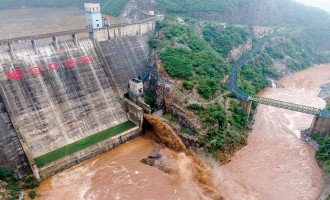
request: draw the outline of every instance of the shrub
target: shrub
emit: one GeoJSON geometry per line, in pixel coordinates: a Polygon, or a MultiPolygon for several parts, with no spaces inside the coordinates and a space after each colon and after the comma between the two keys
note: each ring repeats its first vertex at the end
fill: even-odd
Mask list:
{"type": "Polygon", "coordinates": [[[203,33],[206,42],[207,42],[218,52],[225,57],[228,56],[231,50],[246,42],[249,36],[249,32],[247,28],[230,25],[223,27],[209,25],[204,28],[203,33]]]}
{"type": "Polygon", "coordinates": [[[330,148],[329,150],[330,142],[330,131],[329,133],[325,135],[317,134],[313,134],[312,137],[315,141],[316,140],[319,145],[319,147],[317,151],[316,152],[316,156],[318,160],[322,163],[323,167],[327,173],[330,173],[330,148]]]}
{"type": "Polygon", "coordinates": [[[28,192],[28,196],[32,199],[36,199],[35,198],[37,195],[37,193],[33,190],[32,190],[28,192]]]}
{"type": "Polygon", "coordinates": [[[183,87],[187,90],[191,91],[194,87],[194,83],[190,81],[183,81],[183,87]]]}
{"type": "Polygon", "coordinates": [[[167,48],[166,51],[160,54],[164,64],[164,66],[166,70],[169,74],[171,76],[181,78],[188,78],[192,76],[192,69],[191,51],[188,50],[183,48],[167,48]]]}
{"type": "Polygon", "coordinates": [[[212,77],[205,77],[207,76],[203,77],[198,80],[198,84],[197,89],[200,94],[206,99],[210,99],[215,93],[219,88],[220,84],[219,81],[212,77]]]}
{"type": "Polygon", "coordinates": [[[187,107],[188,109],[197,111],[202,110],[203,110],[203,106],[199,104],[189,104],[187,107]]]}
{"type": "Polygon", "coordinates": [[[156,99],[155,101],[154,92],[150,89],[149,88],[146,92],[145,102],[152,107],[156,106],[155,105],[156,99]]]}
{"type": "Polygon", "coordinates": [[[40,185],[40,181],[34,177],[32,176],[29,176],[25,177],[22,179],[23,183],[22,188],[25,189],[32,189],[38,187],[40,185]]]}

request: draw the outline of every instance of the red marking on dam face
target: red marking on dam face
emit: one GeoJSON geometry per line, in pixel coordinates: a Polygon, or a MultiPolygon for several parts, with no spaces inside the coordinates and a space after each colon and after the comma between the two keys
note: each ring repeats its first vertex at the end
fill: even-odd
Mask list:
{"type": "Polygon", "coordinates": [[[80,59],[82,59],[82,64],[87,63],[91,63],[92,61],[92,59],[88,56],[84,56],[80,59]]]}
{"type": "Polygon", "coordinates": [[[42,74],[41,67],[39,66],[32,66],[34,67],[30,67],[29,66],[28,71],[30,74],[30,76],[33,76],[34,74],[41,75],[42,74]]]}
{"type": "Polygon", "coordinates": [[[53,70],[57,70],[56,69],[60,68],[60,63],[56,62],[53,62],[47,65],[53,70]]]}
{"type": "Polygon", "coordinates": [[[7,75],[10,81],[11,80],[17,80],[21,79],[24,75],[22,71],[18,69],[17,70],[13,70],[7,73],[7,75]]]}
{"type": "MultiPolygon", "coordinates": [[[[18,69],[14,69],[16,70],[12,70],[7,73],[7,76],[9,80],[19,80],[23,78],[24,77],[24,73],[20,70],[18,69]]],[[[28,68],[28,73],[29,71],[30,76],[32,76],[36,74],[38,75],[42,75],[42,73],[41,66],[32,66],[28,68]]],[[[71,59],[66,60],[65,65],[68,67],[72,68],[80,63],[78,62],[77,62],[75,58],[71,58],[71,59]]],[[[59,62],[53,62],[48,64],[48,67],[53,70],[59,69],[61,65],[59,62]]],[[[81,64],[90,63],[94,62],[93,61],[90,57],[91,56],[82,56],[81,59],[81,64]]]]}
{"type": "Polygon", "coordinates": [[[73,68],[74,66],[78,64],[78,62],[73,58],[66,60],[66,66],[73,68]]]}

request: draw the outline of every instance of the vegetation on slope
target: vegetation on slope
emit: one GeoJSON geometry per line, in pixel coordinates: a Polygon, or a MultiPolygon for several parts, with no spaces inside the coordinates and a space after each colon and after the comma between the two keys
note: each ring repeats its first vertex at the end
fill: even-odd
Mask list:
{"type": "Polygon", "coordinates": [[[275,79],[279,77],[279,75],[272,67],[277,60],[283,63],[290,69],[294,71],[297,71],[305,69],[313,65],[313,64],[317,64],[329,62],[329,58],[317,50],[313,43],[310,42],[298,37],[298,38],[288,35],[284,32],[285,33],[278,34],[274,36],[267,42],[263,51],[259,52],[242,67],[239,75],[238,86],[247,93],[254,95],[264,88],[268,86],[268,82],[267,78],[273,78],[275,79]]]}
{"type": "MultiPolygon", "coordinates": [[[[192,20],[186,17],[184,22],[173,17],[157,24],[158,34],[150,39],[149,43],[150,47],[158,51],[164,67],[168,75],[182,83],[182,90],[189,94],[197,92],[206,100],[210,101],[226,91],[225,77],[229,75],[229,64],[224,62],[223,58],[227,56],[231,50],[252,39],[253,45],[260,40],[251,35],[249,27],[227,24],[222,24],[208,21],[192,20]]],[[[299,37],[295,37],[289,34],[290,30],[282,28],[279,32],[269,37],[265,45],[240,69],[238,83],[239,87],[248,93],[253,95],[269,85],[267,78],[278,78],[279,74],[272,69],[275,62],[285,63],[292,70],[300,70],[310,66],[314,63],[326,62],[326,59],[317,50],[314,44],[299,37]]],[[[185,106],[198,116],[202,124],[204,134],[200,140],[200,144],[205,147],[208,152],[218,155],[231,154],[236,148],[245,144],[246,140],[246,136],[243,132],[244,126],[247,122],[246,115],[234,100],[227,102],[222,98],[221,103],[218,100],[213,103],[205,104],[190,104],[185,106]]],[[[191,132],[184,129],[184,132],[191,134],[191,132]]]]}
{"type": "Polygon", "coordinates": [[[230,25],[223,26],[207,25],[203,30],[203,34],[205,41],[209,43],[216,51],[222,55],[222,56],[227,57],[232,49],[236,48],[240,45],[246,43],[248,39],[250,36],[249,31],[246,27],[230,25]]]}
{"type": "Polygon", "coordinates": [[[316,64],[323,63],[328,61],[326,57],[322,54],[317,51],[313,43],[306,41],[300,37],[295,37],[287,35],[282,35],[272,39],[270,43],[266,47],[266,52],[273,58],[279,60],[284,60],[289,68],[296,71],[304,69],[311,66],[311,65],[316,64]]]}
{"type": "Polygon", "coordinates": [[[194,0],[190,1],[174,0],[156,0],[157,4],[168,13],[170,13],[200,18],[217,20],[223,22],[231,22],[240,24],[278,26],[287,26],[294,27],[298,30],[301,37],[312,42],[320,49],[329,50],[330,26],[330,15],[324,11],[314,8],[302,5],[292,0],[277,0],[273,1],[267,0],[253,0],[249,1],[237,0],[206,0],[202,1],[194,0]]]}
{"type": "Polygon", "coordinates": [[[328,173],[330,174],[330,131],[329,133],[324,135],[320,134],[313,134],[312,137],[319,145],[319,148],[317,149],[316,156],[322,165],[324,170],[328,173]]]}
{"type": "MultiPolygon", "coordinates": [[[[168,18],[163,22],[159,22],[157,26],[159,33],[148,41],[150,46],[158,51],[164,67],[168,75],[182,82],[182,89],[187,93],[197,92],[206,100],[211,100],[223,93],[227,86],[221,82],[229,72],[229,65],[224,62],[223,54],[222,42],[229,44],[225,49],[229,51],[237,45],[246,41],[246,37],[243,41],[242,38],[247,33],[237,26],[230,25],[226,31],[224,27],[219,27],[223,32],[219,34],[217,40],[205,42],[202,31],[206,29],[205,33],[210,39],[210,34],[218,34],[209,28],[210,24],[200,27],[199,21],[193,22],[188,20],[184,23],[179,23],[175,18],[168,18]],[[200,28],[201,32],[196,31],[197,26],[200,28]]],[[[247,121],[247,117],[243,110],[234,100],[230,101],[226,104],[217,101],[209,104],[189,104],[185,106],[193,112],[200,120],[202,124],[202,129],[205,134],[200,136],[199,143],[202,146],[210,153],[223,161],[238,148],[246,144],[246,134],[242,131],[247,121]]],[[[182,131],[190,135],[195,135],[192,131],[187,128],[183,128],[182,131]]]]}
{"type": "Polygon", "coordinates": [[[149,45],[153,48],[158,49],[165,68],[167,72],[170,76],[179,78],[184,81],[185,88],[192,90],[195,84],[198,92],[206,99],[210,99],[223,89],[220,85],[220,81],[228,70],[228,65],[224,63],[222,56],[218,54],[215,50],[204,41],[201,36],[196,33],[191,25],[185,24],[180,24],[172,20],[166,20],[163,22],[158,23],[158,27],[165,37],[162,38],[154,36],[149,42],[149,45]]]}
{"type": "Polygon", "coordinates": [[[222,157],[219,155],[223,154],[231,154],[238,148],[246,144],[247,140],[247,135],[243,131],[244,127],[247,122],[247,115],[239,105],[234,100],[230,100],[230,106],[229,111],[231,111],[230,115],[225,112],[225,110],[221,104],[217,103],[212,104],[208,106],[205,106],[197,104],[191,104],[187,106],[190,110],[193,110],[196,115],[199,116],[204,123],[204,127],[207,131],[207,134],[203,136],[199,143],[207,148],[205,149],[210,153],[211,153],[218,157],[221,161],[225,161],[226,156],[222,157]]]}
{"type": "Polygon", "coordinates": [[[7,184],[5,193],[0,193],[0,198],[3,197],[3,199],[14,200],[15,200],[19,199],[20,191],[23,189],[32,189],[38,187],[40,184],[39,180],[31,176],[25,177],[20,180],[16,178],[15,173],[14,171],[9,169],[5,169],[0,166],[0,180],[5,181],[7,184]]]}
{"type": "Polygon", "coordinates": [[[103,4],[102,2],[101,7],[102,13],[107,14],[113,16],[119,16],[127,3],[128,3],[129,0],[103,0],[103,4]]]}
{"type": "Polygon", "coordinates": [[[325,103],[328,103],[326,105],[326,109],[329,110],[330,110],[330,100],[329,100],[325,103]]]}
{"type": "Polygon", "coordinates": [[[225,11],[232,6],[238,3],[242,2],[242,0],[227,0],[223,1],[219,0],[208,0],[204,1],[196,0],[157,0],[158,5],[170,13],[174,13],[179,14],[191,12],[219,12],[221,13],[225,11]]]}

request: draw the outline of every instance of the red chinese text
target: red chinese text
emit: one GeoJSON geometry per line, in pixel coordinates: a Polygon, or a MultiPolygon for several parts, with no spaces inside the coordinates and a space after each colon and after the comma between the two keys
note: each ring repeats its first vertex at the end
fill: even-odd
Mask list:
{"type": "Polygon", "coordinates": [[[18,70],[13,70],[7,73],[7,75],[10,81],[11,80],[20,80],[24,75],[22,71],[17,69],[18,70]]]}
{"type": "Polygon", "coordinates": [[[60,68],[60,63],[56,62],[53,62],[47,65],[53,70],[57,70],[56,69],[60,68]]]}
{"type": "Polygon", "coordinates": [[[42,74],[41,67],[39,66],[32,66],[34,67],[30,67],[29,66],[28,71],[30,74],[30,76],[33,76],[34,74],[41,75],[42,74]]]}
{"type": "MultiPolygon", "coordinates": [[[[13,70],[7,73],[8,79],[11,80],[20,80],[24,75],[22,71],[18,69],[17,70],[13,70]]],[[[38,75],[42,75],[42,67],[40,66],[32,66],[27,69],[30,75],[31,76],[38,75]]],[[[77,65],[80,63],[74,59],[76,58],[69,58],[71,59],[67,59],[65,63],[66,66],[72,68],[77,65]]],[[[61,67],[61,63],[57,62],[51,62],[53,63],[49,63],[48,66],[50,69],[55,70],[59,69],[61,67]]],[[[91,63],[94,61],[89,57],[91,56],[82,56],[80,60],[81,61],[80,64],[91,63]]]]}
{"type": "Polygon", "coordinates": [[[73,58],[71,59],[66,60],[66,66],[73,68],[74,66],[78,64],[78,62],[73,58]]]}
{"type": "Polygon", "coordinates": [[[80,59],[82,60],[82,64],[87,63],[91,63],[92,61],[90,57],[88,56],[84,56],[80,59]]]}

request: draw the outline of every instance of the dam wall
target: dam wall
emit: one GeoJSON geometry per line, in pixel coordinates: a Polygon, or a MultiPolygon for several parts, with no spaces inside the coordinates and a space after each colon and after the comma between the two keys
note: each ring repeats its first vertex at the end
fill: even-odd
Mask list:
{"type": "Polygon", "coordinates": [[[1,98],[0,99],[0,166],[13,169],[19,177],[21,177],[32,172],[27,158],[25,154],[18,138],[17,134],[12,125],[1,98]]]}
{"type": "Polygon", "coordinates": [[[115,25],[110,26],[110,27],[99,29],[93,31],[93,37],[99,41],[103,41],[120,38],[123,37],[129,37],[142,35],[147,34],[155,30],[156,22],[158,20],[163,20],[165,16],[157,16],[159,17],[155,17],[141,21],[129,24],[115,25]]]}
{"type": "Polygon", "coordinates": [[[11,53],[6,51],[0,53],[0,96],[2,100],[23,147],[25,146],[25,153],[30,155],[33,159],[91,135],[122,123],[128,120],[126,113],[122,107],[116,87],[112,84],[96,51],[95,45],[91,39],[88,38],[78,39],[77,45],[72,41],[63,41],[58,43],[58,49],[51,45],[38,46],[37,49],[29,47],[14,50],[11,53]]]}
{"type": "Polygon", "coordinates": [[[128,80],[134,78],[141,76],[147,71],[148,61],[149,55],[149,51],[146,37],[133,36],[131,37],[122,37],[114,40],[110,40],[104,41],[99,42],[101,48],[104,54],[107,63],[108,63],[107,67],[113,77],[118,87],[119,96],[123,97],[124,94],[127,93],[128,84],[128,80]]]}
{"type": "Polygon", "coordinates": [[[78,34],[87,31],[90,36],[81,38],[74,32],[65,32],[5,40],[0,41],[1,45],[8,45],[9,49],[1,48],[0,54],[0,165],[6,167],[15,169],[19,176],[27,175],[32,171],[38,177],[45,178],[94,156],[110,149],[140,134],[143,117],[143,109],[129,101],[125,101],[123,97],[127,90],[128,80],[142,75],[146,72],[149,53],[147,42],[147,34],[154,30],[157,18],[132,24],[102,29],[91,32],[91,30],[78,30],[78,34]],[[83,147],[66,154],[66,150],[74,145],[83,147]],[[58,36],[64,37],[66,35],[72,36],[70,40],[59,41],[58,36]],[[109,138],[97,139],[101,134],[110,134],[109,138]],[[138,126],[133,128],[125,122],[133,121],[138,126]],[[39,38],[46,42],[48,36],[51,43],[39,43],[39,38]],[[94,139],[98,141],[85,146],[94,139]],[[20,43],[16,47],[14,43],[20,43]],[[49,161],[49,156],[53,156],[49,161]]]}

